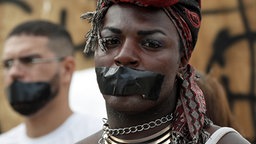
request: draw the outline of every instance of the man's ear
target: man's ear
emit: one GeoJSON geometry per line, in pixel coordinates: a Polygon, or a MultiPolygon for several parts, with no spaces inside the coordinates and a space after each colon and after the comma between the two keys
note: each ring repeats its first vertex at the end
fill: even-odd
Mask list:
{"type": "Polygon", "coordinates": [[[76,67],[75,62],[75,61],[74,57],[70,56],[67,56],[63,61],[63,67],[64,65],[63,69],[64,69],[63,73],[64,81],[69,83],[71,81],[73,73],[74,72],[76,67]]]}

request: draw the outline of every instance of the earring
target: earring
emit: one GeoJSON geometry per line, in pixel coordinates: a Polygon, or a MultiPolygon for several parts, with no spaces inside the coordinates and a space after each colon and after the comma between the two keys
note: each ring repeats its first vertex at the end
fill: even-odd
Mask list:
{"type": "Polygon", "coordinates": [[[181,79],[182,80],[184,80],[182,73],[178,72],[177,75],[177,77],[181,79]]]}

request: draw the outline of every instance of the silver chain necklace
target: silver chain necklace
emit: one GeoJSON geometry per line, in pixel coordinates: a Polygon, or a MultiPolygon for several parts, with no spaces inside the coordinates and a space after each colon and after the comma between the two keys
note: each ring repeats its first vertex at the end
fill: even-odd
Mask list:
{"type": "Polygon", "coordinates": [[[107,122],[107,119],[105,118],[103,119],[104,123],[104,125],[103,130],[105,134],[116,136],[119,135],[125,135],[138,132],[144,131],[154,128],[171,121],[173,119],[173,115],[171,114],[169,114],[163,117],[150,122],[139,125],[129,127],[121,128],[117,128],[113,129],[109,128],[109,126],[107,122]]]}

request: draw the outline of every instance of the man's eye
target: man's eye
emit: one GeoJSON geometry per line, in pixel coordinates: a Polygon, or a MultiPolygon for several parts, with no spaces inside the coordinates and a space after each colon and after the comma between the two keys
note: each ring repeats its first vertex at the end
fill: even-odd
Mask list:
{"type": "Polygon", "coordinates": [[[33,63],[36,58],[31,56],[27,57],[25,57],[19,58],[20,62],[23,64],[29,64],[33,63]]]}
{"type": "Polygon", "coordinates": [[[4,68],[8,69],[12,67],[14,61],[11,59],[9,60],[4,60],[2,65],[3,65],[4,68]]]}
{"type": "Polygon", "coordinates": [[[142,42],[142,46],[149,49],[155,49],[163,47],[162,43],[156,40],[152,40],[149,39],[145,40],[142,42]]]}
{"type": "Polygon", "coordinates": [[[109,49],[117,47],[120,43],[121,43],[119,38],[113,37],[109,38],[102,38],[100,41],[100,42],[104,47],[104,49],[109,49]]]}

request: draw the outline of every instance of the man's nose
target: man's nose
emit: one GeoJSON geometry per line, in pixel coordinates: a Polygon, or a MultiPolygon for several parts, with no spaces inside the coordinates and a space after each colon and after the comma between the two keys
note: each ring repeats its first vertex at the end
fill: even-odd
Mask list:
{"type": "Polygon", "coordinates": [[[139,48],[132,42],[127,41],[119,50],[117,54],[114,58],[115,64],[119,66],[126,66],[130,67],[135,68],[139,65],[139,48]]]}

